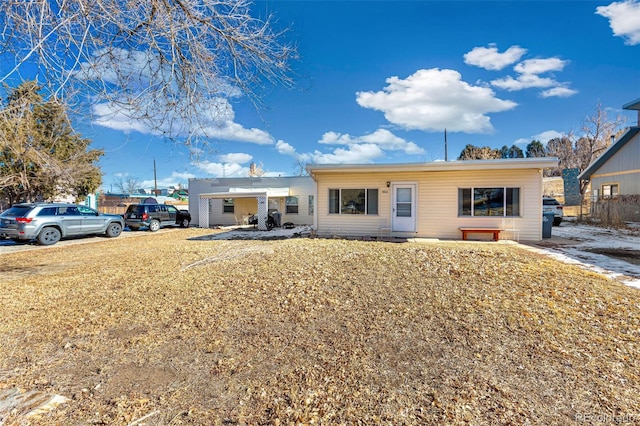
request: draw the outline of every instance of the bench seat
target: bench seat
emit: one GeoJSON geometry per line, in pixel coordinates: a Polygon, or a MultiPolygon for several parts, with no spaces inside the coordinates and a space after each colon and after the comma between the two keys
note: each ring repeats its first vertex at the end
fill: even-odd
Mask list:
{"type": "Polygon", "coordinates": [[[467,235],[470,233],[489,233],[493,234],[493,241],[499,241],[499,235],[502,229],[493,227],[460,227],[459,229],[462,233],[462,239],[467,241],[467,235]]]}

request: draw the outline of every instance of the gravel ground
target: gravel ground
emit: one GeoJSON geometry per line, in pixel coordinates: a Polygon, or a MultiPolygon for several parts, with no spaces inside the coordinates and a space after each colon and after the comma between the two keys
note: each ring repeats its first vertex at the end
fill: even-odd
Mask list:
{"type": "Polygon", "coordinates": [[[1,255],[0,275],[0,424],[206,425],[211,424],[534,424],[637,423],[640,419],[640,345],[640,302],[637,291],[596,274],[512,244],[444,242],[396,243],[300,238],[271,241],[230,241],[210,239],[217,231],[192,228],[134,238],[123,238],[1,255]]]}

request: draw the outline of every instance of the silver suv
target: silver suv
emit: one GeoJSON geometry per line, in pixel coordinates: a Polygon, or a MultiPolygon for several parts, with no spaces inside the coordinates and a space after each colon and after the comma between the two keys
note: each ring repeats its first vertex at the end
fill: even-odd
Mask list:
{"type": "Polygon", "coordinates": [[[23,203],[14,205],[0,215],[0,236],[19,242],[25,242],[35,239],[42,245],[51,245],[66,237],[99,234],[104,234],[108,237],[119,237],[124,227],[124,221],[121,215],[102,214],[86,206],[66,203],[23,203]]]}

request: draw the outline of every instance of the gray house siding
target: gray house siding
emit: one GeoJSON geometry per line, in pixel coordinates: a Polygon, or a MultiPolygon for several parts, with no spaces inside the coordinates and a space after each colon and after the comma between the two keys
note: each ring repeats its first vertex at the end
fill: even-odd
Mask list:
{"type": "Polygon", "coordinates": [[[617,142],[622,144],[618,147],[611,146],[608,151],[603,154],[601,159],[596,160],[581,176],[582,179],[588,178],[591,183],[592,194],[597,194],[600,198],[603,193],[603,186],[608,185],[618,185],[619,195],[629,195],[640,194],[640,132],[632,128],[627,136],[631,136],[625,141],[624,136],[617,142]]]}

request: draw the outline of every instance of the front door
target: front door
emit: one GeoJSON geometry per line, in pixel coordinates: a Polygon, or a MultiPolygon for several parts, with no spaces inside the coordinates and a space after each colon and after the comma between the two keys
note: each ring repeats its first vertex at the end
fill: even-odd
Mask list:
{"type": "Polygon", "coordinates": [[[415,232],[416,228],[416,184],[399,184],[392,184],[392,232],[415,232]]]}

